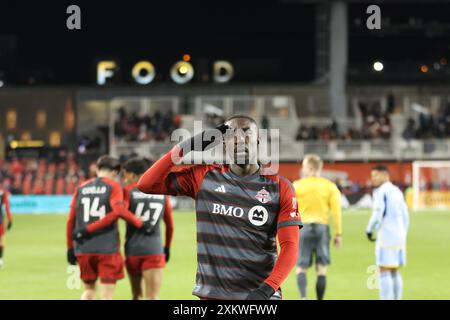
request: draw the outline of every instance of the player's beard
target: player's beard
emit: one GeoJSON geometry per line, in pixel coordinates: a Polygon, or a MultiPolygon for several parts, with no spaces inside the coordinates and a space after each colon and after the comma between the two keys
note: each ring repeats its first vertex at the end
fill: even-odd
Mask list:
{"type": "Polygon", "coordinates": [[[233,152],[234,159],[233,163],[243,168],[253,164],[258,164],[257,161],[257,148],[255,147],[244,145],[246,146],[236,147],[235,145],[233,152]]]}

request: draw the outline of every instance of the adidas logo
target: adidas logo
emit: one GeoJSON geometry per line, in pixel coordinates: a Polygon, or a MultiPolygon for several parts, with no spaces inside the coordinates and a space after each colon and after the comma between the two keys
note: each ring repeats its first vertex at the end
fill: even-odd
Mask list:
{"type": "Polygon", "coordinates": [[[226,193],[226,189],[225,189],[224,185],[222,185],[220,186],[213,191],[224,193],[226,193]]]}

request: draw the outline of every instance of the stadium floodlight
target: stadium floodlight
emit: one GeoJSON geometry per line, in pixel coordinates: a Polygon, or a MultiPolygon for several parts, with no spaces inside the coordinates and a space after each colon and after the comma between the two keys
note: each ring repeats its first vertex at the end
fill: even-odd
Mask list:
{"type": "Polygon", "coordinates": [[[384,66],[382,62],[378,61],[377,61],[373,63],[373,69],[378,72],[381,72],[384,68],[384,66]]]}
{"type": "Polygon", "coordinates": [[[450,173],[450,161],[414,161],[412,167],[412,173],[413,209],[416,210],[428,209],[441,210],[450,210],[450,193],[449,189],[450,173]]]}

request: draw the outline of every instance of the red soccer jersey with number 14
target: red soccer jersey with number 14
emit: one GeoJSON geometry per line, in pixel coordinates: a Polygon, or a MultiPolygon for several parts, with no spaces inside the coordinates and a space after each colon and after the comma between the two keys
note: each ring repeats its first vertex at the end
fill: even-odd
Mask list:
{"type": "MultiPolygon", "coordinates": [[[[74,225],[75,229],[83,228],[113,213],[115,206],[123,205],[123,192],[121,186],[116,182],[110,179],[104,178],[95,178],[87,181],[77,188],[73,196],[71,207],[71,213],[75,217],[69,217],[69,220],[74,219],[74,225]]],[[[75,253],[80,254],[109,254],[118,253],[120,244],[117,221],[100,230],[95,232],[81,244],[75,244],[75,253]]]]}

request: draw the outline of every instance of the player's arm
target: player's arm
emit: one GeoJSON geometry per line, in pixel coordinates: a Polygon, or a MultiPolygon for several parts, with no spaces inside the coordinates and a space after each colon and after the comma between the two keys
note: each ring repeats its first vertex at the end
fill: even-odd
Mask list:
{"type": "Polygon", "coordinates": [[[385,194],[379,190],[375,190],[373,194],[373,205],[372,214],[366,229],[366,233],[369,239],[369,240],[373,241],[372,235],[380,228],[384,213],[386,209],[385,194]]]}
{"type": "Polygon", "coordinates": [[[68,249],[72,249],[74,245],[73,246],[73,241],[72,234],[74,229],[75,223],[75,219],[76,217],[75,208],[72,206],[71,205],[68,218],[66,226],[66,241],[67,247],[68,249]]]}
{"type": "Polygon", "coordinates": [[[171,244],[173,237],[174,227],[172,209],[171,201],[169,196],[165,196],[165,204],[163,220],[165,225],[165,239],[164,252],[166,256],[166,262],[168,262],[170,258],[170,250],[171,244]]]}
{"type": "Polygon", "coordinates": [[[68,262],[72,265],[76,265],[76,259],[74,251],[74,244],[72,234],[74,229],[76,218],[76,199],[78,191],[77,188],[74,193],[70,207],[70,209],[68,218],[66,226],[66,236],[67,254],[67,258],[68,262]]]}
{"type": "Polygon", "coordinates": [[[120,218],[122,218],[137,228],[141,228],[143,226],[143,222],[136,216],[131,213],[127,208],[127,202],[124,198],[123,192],[119,185],[113,185],[111,192],[110,199],[110,205],[112,212],[101,219],[87,226],[87,232],[92,233],[103,229],[115,223],[120,218]]]}
{"type": "Polygon", "coordinates": [[[9,193],[10,192],[5,191],[3,197],[4,197],[3,201],[4,200],[5,209],[8,221],[7,228],[9,231],[12,227],[13,218],[10,210],[9,193]]]}
{"type": "Polygon", "coordinates": [[[405,200],[403,196],[402,207],[402,217],[404,224],[406,230],[408,230],[410,222],[409,215],[409,213],[407,205],[405,200]]]}
{"type": "Polygon", "coordinates": [[[153,164],[142,176],[139,180],[138,185],[138,189],[142,192],[148,194],[154,194],[175,195],[174,188],[171,184],[172,179],[167,179],[172,170],[175,165],[173,161],[176,157],[181,157],[181,150],[177,145],[153,164]]]}
{"type": "Polygon", "coordinates": [[[299,240],[299,230],[302,226],[294,191],[290,183],[283,180],[280,183],[280,210],[277,223],[277,236],[280,247],[278,258],[270,275],[259,288],[251,292],[247,298],[249,300],[266,300],[270,298],[274,292],[278,289],[294,267],[297,261],[299,240]]]}
{"type": "Polygon", "coordinates": [[[74,240],[81,243],[93,233],[100,230],[104,229],[113,224],[116,223],[119,218],[123,218],[128,222],[139,228],[143,227],[143,223],[141,220],[126,209],[122,189],[117,183],[112,186],[110,197],[110,202],[111,212],[101,219],[95,222],[88,225],[87,227],[78,229],[72,232],[72,236],[74,240]]]}
{"type": "Polygon", "coordinates": [[[180,150],[177,146],[151,166],[140,179],[138,183],[138,189],[142,192],[150,194],[161,194],[177,196],[188,196],[194,199],[199,189],[204,176],[209,169],[209,166],[205,165],[197,165],[183,168],[176,171],[174,169],[175,165],[172,161],[172,153],[177,152],[181,155],[180,150]]]}
{"type": "Polygon", "coordinates": [[[214,129],[206,130],[199,134],[178,144],[156,162],[143,174],[138,183],[138,189],[142,192],[149,194],[180,195],[185,195],[195,197],[192,193],[193,189],[180,185],[189,180],[189,177],[185,177],[184,181],[180,182],[178,178],[184,174],[180,173],[173,173],[172,171],[175,166],[174,160],[178,162],[183,156],[194,150],[201,151],[211,147],[219,142],[218,136],[221,137],[228,127],[226,125],[222,125],[214,129]]]}
{"type": "Polygon", "coordinates": [[[123,206],[122,210],[118,210],[120,218],[124,219],[125,221],[133,226],[138,229],[144,226],[144,222],[140,219],[134,214],[129,210],[130,202],[130,195],[129,190],[125,189],[123,191],[123,206]]]}
{"type": "Polygon", "coordinates": [[[335,244],[338,248],[341,245],[342,241],[342,211],[341,198],[341,194],[339,190],[335,184],[332,184],[331,194],[330,201],[329,203],[334,224],[335,236],[335,244]]]}

